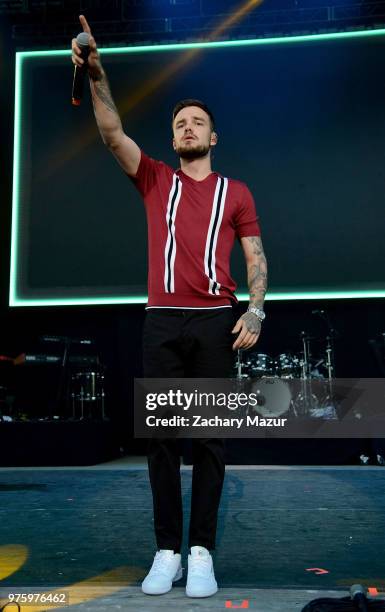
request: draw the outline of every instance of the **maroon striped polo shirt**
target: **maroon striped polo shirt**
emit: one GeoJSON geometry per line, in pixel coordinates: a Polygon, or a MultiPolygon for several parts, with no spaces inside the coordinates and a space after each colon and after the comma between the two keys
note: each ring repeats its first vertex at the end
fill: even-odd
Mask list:
{"type": "Polygon", "coordinates": [[[235,237],[256,236],[260,233],[253,197],[245,184],[239,181],[226,178],[214,171],[201,182],[188,176],[180,169],[175,171],[165,163],[152,159],[142,152],[137,176],[132,180],[144,199],[148,228],[149,263],[148,286],[148,307],[203,308],[228,307],[235,299],[236,284],[230,273],[230,256],[235,237]]]}

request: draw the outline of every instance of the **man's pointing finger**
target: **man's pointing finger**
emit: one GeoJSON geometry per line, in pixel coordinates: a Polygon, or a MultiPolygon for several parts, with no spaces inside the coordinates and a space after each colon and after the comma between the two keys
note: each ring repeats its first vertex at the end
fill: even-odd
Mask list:
{"type": "Polygon", "coordinates": [[[89,33],[87,34],[91,34],[91,30],[89,25],[84,15],[80,15],[79,18],[81,24],[83,28],[83,31],[89,33]]]}

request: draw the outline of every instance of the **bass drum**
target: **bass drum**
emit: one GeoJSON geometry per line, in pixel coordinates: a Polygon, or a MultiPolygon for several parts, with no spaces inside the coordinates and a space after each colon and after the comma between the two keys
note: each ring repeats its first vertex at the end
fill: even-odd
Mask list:
{"type": "Polygon", "coordinates": [[[249,403],[249,412],[256,413],[265,418],[278,417],[285,414],[290,410],[292,403],[292,394],[290,388],[289,383],[275,377],[267,378],[268,377],[252,382],[250,392],[256,395],[257,403],[249,403]]]}

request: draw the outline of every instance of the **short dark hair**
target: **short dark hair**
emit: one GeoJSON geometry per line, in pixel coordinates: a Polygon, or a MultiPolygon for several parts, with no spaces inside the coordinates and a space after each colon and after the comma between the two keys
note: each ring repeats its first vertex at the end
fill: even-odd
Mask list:
{"type": "Polygon", "coordinates": [[[175,106],[172,115],[172,121],[173,123],[176,116],[183,108],[192,106],[196,106],[200,108],[206,112],[209,116],[210,120],[211,131],[215,131],[215,120],[213,114],[205,103],[199,100],[195,99],[185,99],[178,102],[175,106]]]}

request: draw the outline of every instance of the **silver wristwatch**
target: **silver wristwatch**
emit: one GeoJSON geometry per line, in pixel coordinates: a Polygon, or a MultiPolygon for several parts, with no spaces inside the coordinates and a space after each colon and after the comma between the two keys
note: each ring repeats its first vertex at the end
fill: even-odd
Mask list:
{"type": "Polygon", "coordinates": [[[256,315],[258,319],[262,322],[266,317],[266,313],[261,309],[256,307],[250,306],[248,308],[248,312],[250,312],[256,315]]]}

